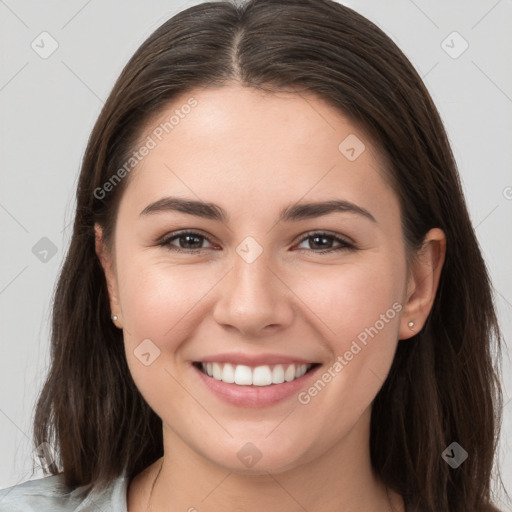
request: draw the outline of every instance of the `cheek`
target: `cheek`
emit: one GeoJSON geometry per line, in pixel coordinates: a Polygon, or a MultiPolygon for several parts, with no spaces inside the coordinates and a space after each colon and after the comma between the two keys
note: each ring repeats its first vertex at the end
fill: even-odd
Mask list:
{"type": "Polygon", "coordinates": [[[134,257],[118,263],[118,281],[124,283],[120,291],[122,310],[125,323],[123,330],[126,358],[133,379],[137,387],[152,409],[159,412],[164,411],[170,415],[182,413],[189,403],[189,396],[177,382],[183,380],[183,375],[176,371],[175,359],[179,357],[179,348],[194,332],[194,321],[200,300],[211,287],[209,276],[202,276],[191,266],[178,266],[159,261],[150,262],[141,258],[134,257]]]}
{"type": "Polygon", "coordinates": [[[200,274],[192,265],[174,265],[164,262],[149,262],[135,259],[119,266],[119,281],[125,283],[121,291],[123,316],[126,320],[127,330],[138,337],[152,338],[158,345],[166,345],[174,339],[179,339],[180,332],[186,323],[183,319],[190,314],[211,286],[209,276],[200,274]]]}
{"type": "Polygon", "coordinates": [[[316,325],[322,326],[323,341],[331,355],[331,359],[310,388],[304,389],[298,399],[314,414],[328,414],[333,425],[337,425],[341,430],[356,419],[371,403],[384,381],[391,366],[397,345],[401,309],[401,292],[404,280],[404,268],[399,261],[387,261],[381,257],[371,262],[342,266],[333,271],[308,276],[300,288],[297,280],[297,293],[305,297],[304,302],[310,305],[317,318],[316,325]],[[343,404],[344,414],[340,414],[340,408],[331,404],[343,404]]]}
{"type": "Polygon", "coordinates": [[[313,313],[315,325],[323,325],[321,331],[329,342],[331,349],[337,353],[342,353],[349,349],[351,341],[359,337],[363,342],[366,330],[377,324],[378,330],[383,332],[385,338],[388,334],[393,336],[398,333],[398,313],[401,308],[400,304],[404,270],[399,262],[388,261],[381,255],[345,265],[331,266],[322,268],[317,267],[302,271],[294,279],[293,290],[313,313]]]}

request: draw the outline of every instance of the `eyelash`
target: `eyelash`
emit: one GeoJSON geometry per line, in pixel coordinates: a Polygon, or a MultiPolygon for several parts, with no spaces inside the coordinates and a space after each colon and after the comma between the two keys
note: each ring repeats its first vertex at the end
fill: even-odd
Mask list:
{"type": "MultiPolygon", "coordinates": [[[[339,247],[318,251],[320,250],[306,249],[299,249],[299,251],[313,251],[314,253],[321,254],[331,253],[344,250],[354,250],[356,247],[342,238],[332,234],[320,231],[315,232],[311,232],[307,234],[298,242],[299,244],[311,238],[320,237],[330,239],[341,244],[339,247]]],[[[171,234],[158,243],[158,245],[166,248],[171,251],[181,253],[200,253],[206,249],[185,249],[170,245],[175,240],[189,235],[204,239],[210,243],[213,243],[204,235],[195,231],[182,231],[180,232],[171,234]]]]}

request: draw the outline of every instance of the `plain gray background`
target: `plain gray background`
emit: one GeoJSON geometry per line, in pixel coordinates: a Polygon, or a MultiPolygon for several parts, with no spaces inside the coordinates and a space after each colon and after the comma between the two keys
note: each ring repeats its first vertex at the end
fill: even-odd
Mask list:
{"type": "MultiPolygon", "coordinates": [[[[74,203],[74,193],[80,163],[91,128],[120,71],[133,52],[153,30],[178,11],[200,2],[131,0],[126,2],[89,0],[30,2],[22,0],[0,0],[0,44],[2,49],[0,75],[0,157],[1,161],[0,216],[1,227],[0,278],[1,341],[0,350],[0,488],[28,480],[32,465],[31,424],[34,403],[48,366],[50,302],[57,274],[69,242],[74,203]]],[[[512,72],[510,67],[512,4],[511,0],[444,1],[408,0],[378,1],[342,1],[376,23],[398,44],[422,76],[442,116],[454,151],[474,226],[495,287],[498,312],[505,339],[509,341],[512,328],[512,234],[511,223],[512,195],[512,72]]],[[[504,354],[504,418],[499,458],[504,483],[512,494],[512,367],[506,346],[504,354]]]]}

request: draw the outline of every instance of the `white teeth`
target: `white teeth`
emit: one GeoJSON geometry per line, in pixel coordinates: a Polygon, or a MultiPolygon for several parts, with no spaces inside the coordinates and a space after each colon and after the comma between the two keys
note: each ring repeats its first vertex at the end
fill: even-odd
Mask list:
{"type": "Polygon", "coordinates": [[[291,365],[286,369],[284,377],[287,382],[293,381],[295,378],[296,371],[295,366],[296,365],[291,365]]]}
{"type": "Polygon", "coordinates": [[[284,382],[285,380],[285,375],[284,370],[282,365],[276,365],[273,370],[272,375],[272,382],[275,384],[280,384],[284,382]]]}
{"type": "Polygon", "coordinates": [[[241,385],[252,385],[252,372],[250,367],[243,365],[237,365],[235,369],[234,379],[236,384],[241,385]]]}
{"type": "Polygon", "coordinates": [[[260,366],[253,369],[252,384],[256,386],[267,386],[272,384],[272,373],[269,366],[260,366]]]}
{"type": "Polygon", "coordinates": [[[294,364],[285,365],[279,364],[272,367],[268,365],[264,365],[253,368],[245,365],[234,365],[227,363],[207,362],[209,363],[201,363],[203,371],[208,375],[216,380],[222,381],[228,383],[233,383],[240,385],[268,386],[274,384],[281,384],[285,382],[290,382],[301,377],[313,366],[309,364],[298,365],[294,364]]]}
{"type": "Polygon", "coordinates": [[[303,376],[306,373],[307,369],[307,365],[303,364],[303,365],[298,366],[296,370],[295,378],[299,378],[303,376]]]}
{"type": "Polygon", "coordinates": [[[228,363],[227,362],[224,366],[221,379],[223,382],[230,383],[234,383],[235,381],[235,371],[232,365],[228,363]]]}

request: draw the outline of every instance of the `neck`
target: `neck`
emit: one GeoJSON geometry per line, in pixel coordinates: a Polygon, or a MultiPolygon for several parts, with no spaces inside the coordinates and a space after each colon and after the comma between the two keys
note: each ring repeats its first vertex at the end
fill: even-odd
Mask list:
{"type": "Polygon", "coordinates": [[[256,475],[241,474],[219,466],[201,456],[187,445],[169,428],[164,425],[164,456],[135,478],[130,487],[128,497],[128,512],[152,512],[197,511],[224,512],[228,510],[243,510],[247,512],[258,512],[262,510],[285,512],[304,510],[309,512],[330,511],[356,512],[362,510],[371,510],[375,512],[404,511],[401,497],[387,490],[372,471],[369,450],[369,425],[370,413],[368,409],[349,433],[333,447],[320,456],[286,471],[275,473],[264,472],[256,475]]]}

